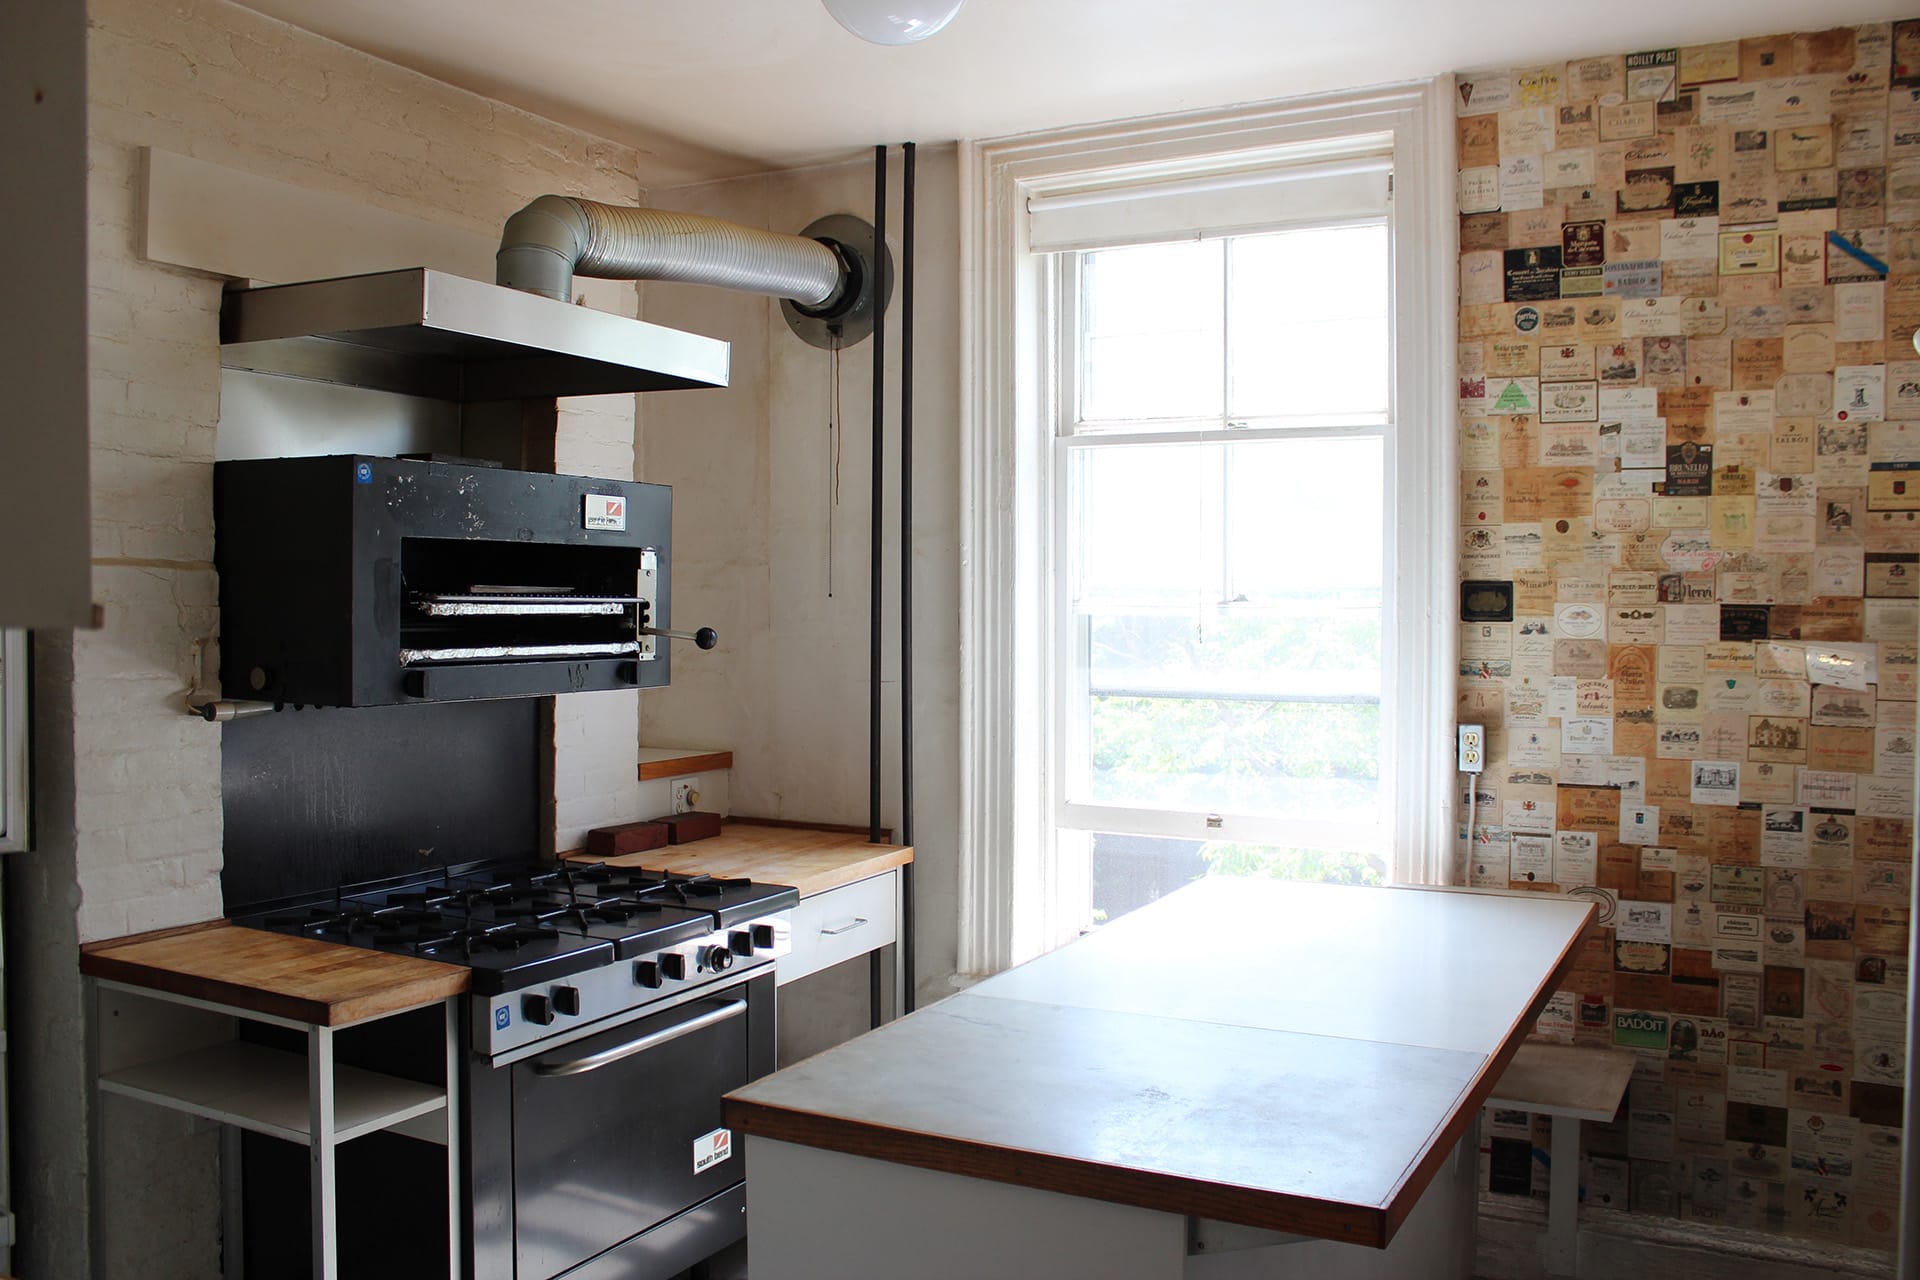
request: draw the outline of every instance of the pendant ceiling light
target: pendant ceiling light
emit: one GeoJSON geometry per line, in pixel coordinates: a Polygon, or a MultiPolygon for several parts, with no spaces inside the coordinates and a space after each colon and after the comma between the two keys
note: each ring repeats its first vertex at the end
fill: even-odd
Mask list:
{"type": "Polygon", "coordinates": [[[963,0],[822,0],[824,7],[846,30],[876,45],[893,46],[917,43],[939,32],[952,20],[962,6],[963,0]]]}

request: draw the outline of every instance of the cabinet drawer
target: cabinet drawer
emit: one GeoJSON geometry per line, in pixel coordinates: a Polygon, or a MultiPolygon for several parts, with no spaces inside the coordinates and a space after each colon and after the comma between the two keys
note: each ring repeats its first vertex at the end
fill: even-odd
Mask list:
{"type": "Polygon", "coordinates": [[[792,952],[778,961],[778,982],[783,984],[894,942],[897,936],[896,885],[899,872],[892,871],[802,899],[792,913],[792,952]]]}

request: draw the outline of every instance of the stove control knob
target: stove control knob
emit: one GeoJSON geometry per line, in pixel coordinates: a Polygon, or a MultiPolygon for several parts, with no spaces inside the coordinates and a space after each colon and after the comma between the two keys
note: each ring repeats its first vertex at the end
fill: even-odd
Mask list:
{"type": "Polygon", "coordinates": [[[743,957],[751,957],[754,951],[755,944],[752,932],[744,929],[732,931],[729,935],[729,948],[733,953],[743,957]]]}
{"type": "Polygon", "coordinates": [[[751,930],[753,946],[758,949],[772,949],[776,943],[776,931],[774,926],[770,924],[754,924],[751,930]]]}
{"type": "Polygon", "coordinates": [[[560,1014],[575,1016],[581,1013],[581,1004],[580,991],[576,986],[555,986],[551,992],[551,998],[554,1009],[560,1014]]]}
{"type": "Polygon", "coordinates": [[[554,1020],[554,1012],[547,995],[531,994],[523,998],[523,1015],[526,1021],[543,1026],[552,1024],[554,1020]]]}
{"type": "Polygon", "coordinates": [[[634,969],[634,981],[639,985],[649,988],[659,988],[662,984],[663,979],[659,964],[654,961],[638,961],[634,969]]]}
{"type": "Polygon", "coordinates": [[[677,980],[684,979],[687,975],[686,958],[684,954],[676,952],[662,953],[659,959],[661,970],[667,978],[677,980]]]}
{"type": "Polygon", "coordinates": [[[730,969],[734,961],[734,953],[726,946],[715,945],[707,949],[704,958],[705,966],[713,972],[718,973],[730,969]]]}

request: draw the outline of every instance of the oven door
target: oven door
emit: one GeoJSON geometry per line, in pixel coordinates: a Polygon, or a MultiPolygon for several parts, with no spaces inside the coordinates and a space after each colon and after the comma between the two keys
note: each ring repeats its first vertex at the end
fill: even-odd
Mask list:
{"type": "MultiPolygon", "coordinates": [[[[743,1160],[734,1156],[722,1122],[722,1096],[772,1068],[772,977],[768,974],[714,988],[699,998],[512,1064],[514,1236],[517,1280],[542,1280],[559,1275],[737,1185],[743,1180],[743,1160]]],[[[696,1257],[723,1247],[739,1236],[743,1223],[731,1222],[696,1257]]]]}

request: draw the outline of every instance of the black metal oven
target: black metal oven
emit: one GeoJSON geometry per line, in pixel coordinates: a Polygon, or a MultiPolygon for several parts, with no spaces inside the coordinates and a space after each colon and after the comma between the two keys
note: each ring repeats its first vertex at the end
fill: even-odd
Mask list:
{"type": "MultiPolygon", "coordinates": [[[[351,885],[234,915],[240,925],[467,965],[472,989],[462,1001],[458,1079],[463,1275],[482,1280],[669,1280],[745,1236],[744,1168],[722,1116],[722,1098],[775,1067],[775,962],[790,950],[791,887],[589,863],[510,862],[454,866],[444,872],[351,885]]],[[[418,1220],[444,1220],[448,1167],[432,1133],[367,1135],[339,1148],[338,1246],[343,1275],[382,1277],[449,1274],[446,1232],[413,1230],[418,1220]]],[[[265,1138],[248,1147],[244,1246],[249,1274],[305,1275],[307,1228],[300,1149],[265,1138]]],[[[446,1067],[445,1018],[432,1008],[339,1030],[334,1055],[341,1064],[438,1084],[446,1067]]]]}
{"type": "Polygon", "coordinates": [[[542,1041],[492,1060],[472,1059],[468,1091],[473,1280],[662,1280],[745,1236],[744,1167],[722,1120],[722,1095],[774,1069],[774,975],[768,965],[750,977],[700,988],[678,1003],[572,1039],[542,1041]]]}
{"type": "Polygon", "coordinates": [[[663,643],[670,598],[671,493],[664,485],[509,470],[476,463],[342,455],[219,462],[214,470],[222,628],[221,688],[225,697],[305,706],[360,707],[661,686],[668,683],[669,654],[663,643]]]}

